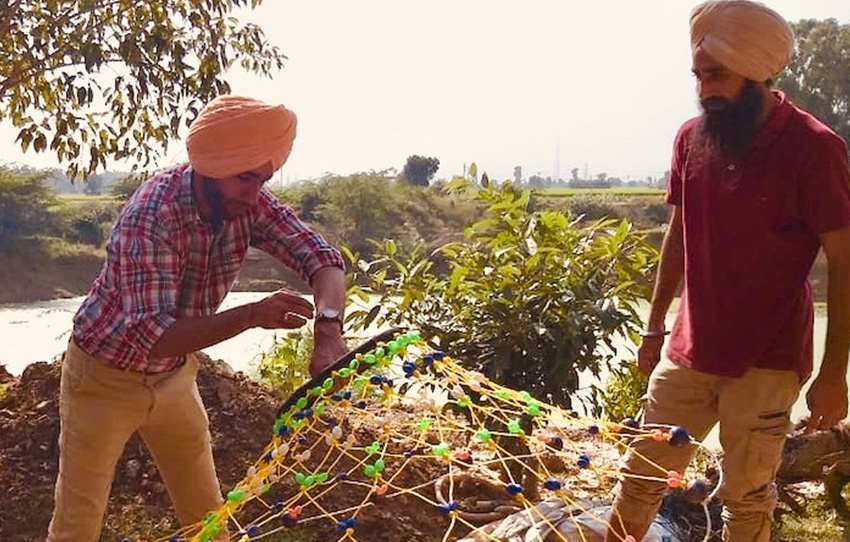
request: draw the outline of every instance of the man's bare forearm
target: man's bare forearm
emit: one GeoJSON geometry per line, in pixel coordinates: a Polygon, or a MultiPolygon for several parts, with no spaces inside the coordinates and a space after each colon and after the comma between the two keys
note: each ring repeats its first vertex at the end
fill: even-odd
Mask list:
{"type": "Polygon", "coordinates": [[[827,304],[828,316],[827,331],[823,362],[821,372],[843,379],[847,377],[848,351],[850,351],[850,262],[843,261],[829,263],[827,304]]]}
{"type": "Polygon", "coordinates": [[[345,274],[342,269],[335,267],[324,267],[315,272],[311,278],[311,284],[314,296],[314,303],[318,313],[326,309],[343,310],[345,299],[345,274]]]}
{"type": "Polygon", "coordinates": [[[252,313],[254,304],[247,304],[209,316],[179,319],[165,331],[151,349],[150,357],[154,359],[158,358],[178,356],[197,351],[228,339],[248,329],[254,327],[252,313]]]}
{"type": "Polygon", "coordinates": [[[659,331],[664,329],[665,317],[684,275],[684,250],[681,206],[676,206],[662,245],[659,266],[652,298],[650,314],[646,329],[659,331]]]}

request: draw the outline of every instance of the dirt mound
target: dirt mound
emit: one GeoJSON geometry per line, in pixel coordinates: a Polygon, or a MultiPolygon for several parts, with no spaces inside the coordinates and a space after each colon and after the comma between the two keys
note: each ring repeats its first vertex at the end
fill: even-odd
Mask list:
{"type": "MultiPolygon", "coordinates": [[[[53,490],[58,468],[58,437],[59,431],[58,402],[61,362],[31,364],[0,401],[0,485],[5,491],[4,506],[0,507],[0,540],[9,541],[43,540],[53,507],[53,490]]],[[[278,402],[259,385],[240,373],[235,373],[226,363],[206,358],[197,377],[200,392],[209,413],[214,455],[223,488],[229,488],[243,477],[245,470],[261,453],[270,436],[278,402]]],[[[126,533],[164,533],[177,526],[164,485],[149,454],[139,438],[135,435],[128,443],[116,469],[103,536],[104,540],[117,540],[126,533]]]]}

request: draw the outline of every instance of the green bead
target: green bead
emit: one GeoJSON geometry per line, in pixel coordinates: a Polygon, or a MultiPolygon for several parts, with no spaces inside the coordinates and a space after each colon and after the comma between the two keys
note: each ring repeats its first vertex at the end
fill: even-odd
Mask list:
{"type": "Polygon", "coordinates": [[[432,455],[439,457],[446,456],[449,451],[449,444],[442,443],[432,447],[432,455]]]}
{"type": "Polygon", "coordinates": [[[204,530],[199,534],[199,539],[203,542],[209,542],[211,539],[213,535],[205,530],[204,530]]]}
{"type": "Polygon", "coordinates": [[[364,472],[367,477],[372,478],[376,476],[377,472],[374,466],[372,465],[366,465],[364,469],[364,472]]]}
{"type": "Polygon", "coordinates": [[[411,342],[416,343],[420,342],[421,338],[420,334],[415,332],[411,332],[409,335],[410,339],[411,337],[411,342]]]}
{"type": "Polygon", "coordinates": [[[538,416],[540,413],[540,407],[538,404],[532,403],[528,405],[527,410],[527,414],[530,416],[538,416]]]}
{"type": "Polygon", "coordinates": [[[378,459],[375,463],[375,468],[377,472],[382,472],[385,468],[385,464],[383,460],[382,459],[378,459]]]}
{"type": "Polygon", "coordinates": [[[420,431],[425,431],[429,428],[431,421],[427,418],[423,418],[417,425],[417,429],[420,431]]]}
{"type": "Polygon", "coordinates": [[[209,512],[203,521],[203,524],[206,526],[210,524],[215,519],[216,515],[214,512],[209,512]]]}
{"type": "Polygon", "coordinates": [[[303,473],[299,472],[295,474],[295,479],[297,483],[301,486],[304,486],[306,483],[306,477],[303,473]]]}
{"type": "Polygon", "coordinates": [[[316,479],[314,475],[309,475],[305,478],[304,483],[305,487],[309,487],[313,486],[316,482],[316,479]]]}
{"type": "Polygon", "coordinates": [[[306,423],[304,419],[298,419],[300,420],[295,420],[293,421],[291,426],[293,431],[294,431],[300,428],[306,424],[304,423],[306,423]]]}
{"type": "Polygon", "coordinates": [[[297,401],[296,405],[299,409],[305,409],[308,403],[308,399],[306,397],[302,397],[297,401]]]}
{"type": "Polygon", "coordinates": [[[374,355],[379,359],[383,358],[386,354],[386,350],[382,347],[378,347],[374,352],[374,355]]]}
{"type": "Polygon", "coordinates": [[[260,492],[262,494],[264,494],[270,491],[271,487],[271,485],[269,484],[265,484],[261,487],[260,492]]]}
{"type": "Polygon", "coordinates": [[[364,358],[364,362],[368,365],[373,365],[376,363],[377,359],[374,354],[367,354],[364,358]]]}
{"type": "Polygon", "coordinates": [[[398,341],[394,340],[390,341],[387,345],[390,354],[393,355],[397,353],[401,347],[401,346],[398,341]]]}
{"type": "Polygon", "coordinates": [[[228,502],[235,503],[239,503],[243,501],[245,497],[245,492],[242,490],[233,490],[227,493],[227,498],[228,502]]]}
{"type": "Polygon", "coordinates": [[[353,386],[357,388],[362,388],[369,381],[364,377],[359,377],[353,381],[353,386]]]}
{"type": "Polygon", "coordinates": [[[380,443],[376,441],[371,444],[365,448],[366,453],[370,456],[376,454],[380,449],[380,443]]]}
{"type": "Polygon", "coordinates": [[[321,416],[325,409],[325,405],[324,403],[320,403],[314,407],[314,411],[317,416],[321,416]]]}
{"type": "Polygon", "coordinates": [[[322,385],[322,388],[327,391],[334,387],[334,381],[332,378],[328,378],[326,379],[325,379],[322,385]]]}
{"type": "Polygon", "coordinates": [[[321,472],[323,473],[319,473],[316,475],[316,479],[317,483],[323,483],[327,481],[329,477],[328,473],[326,472],[321,472]]]}
{"type": "Polygon", "coordinates": [[[509,400],[510,398],[510,394],[508,391],[504,390],[500,390],[496,392],[496,395],[499,399],[504,400],[509,400]]]}
{"type": "Polygon", "coordinates": [[[338,371],[340,378],[347,378],[351,375],[352,369],[347,368],[343,368],[338,371]]]}
{"type": "Polygon", "coordinates": [[[515,434],[521,433],[522,431],[519,420],[512,420],[508,425],[508,429],[510,433],[515,434]]]}
{"type": "Polygon", "coordinates": [[[457,403],[461,408],[467,408],[469,407],[471,403],[471,399],[467,396],[465,395],[458,400],[457,403]]]}
{"type": "Polygon", "coordinates": [[[310,390],[310,394],[314,396],[318,396],[322,394],[322,387],[320,386],[316,386],[310,390]]]}
{"type": "Polygon", "coordinates": [[[532,396],[527,391],[523,391],[520,393],[520,397],[523,401],[528,402],[532,400],[532,396]]]}
{"type": "Polygon", "coordinates": [[[488,429],[484,428],[483,428],[476,433],[476,437],[482,442],[486,442],[490,441],[491,437],[491,433],[488,429]]]}
{"type": "Polygon", "coordinates": [[[359,366],[359,361],[355,359],[348,363],[349,364],[348,368],[352,371],[356,371],[359,366]]]}

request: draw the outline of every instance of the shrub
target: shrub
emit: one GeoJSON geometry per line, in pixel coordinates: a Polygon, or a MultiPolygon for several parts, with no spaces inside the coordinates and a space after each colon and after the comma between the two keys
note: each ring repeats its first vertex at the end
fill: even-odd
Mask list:
{"type": "MultiPolygon", "coordinates": [[[[641,236],[633,233],[628,222],[600,221],[581,228],[560,211],[528,211],[529,192],[520,192],[507,183],[500,187],[491,186],[475,192],[474,199],[487,206],[482,220],[466,228],[464,241],[444,245],[435,252],[449,261],[450,273],[438,274],[422,246],[401,250],[393,240],[381,244],[373,261],[362,260],[355,251],[344,250],[352,263],[349,294],[368,302],[370,293],[381,296],[375,307],[352,311],[346,318],[355,331],[373,324],[409,324],[451,350],[463,362],[499,382],[528,390],[563,405],[571,406],[571,395],[578,389],[579,373],[589,371],[598,377],[602,366],[609,365],[614,355],[613,335],[619,334],[634,339],[640,324],[636,303],[650,294],[641,279],[652,271],[657,255],[641,236]]],[[[466,182],[452,182],[454,189],[473,190],[466,182]]]]}
{"type": "Polygon", "coordinates": [[[277,339],[269,351],[263,354],[258,364],[257,371],[260,382],[284,400],[294,391],[305,382],[310,379],[309,366],[313,348],[312,333],[308,330],[288,333],[277,339]]]}
{"type": "Polygon", "coordinates": [[[641,399],[647,391],[648,379],[640,370],[636,361],[632,360],[614,369],[601,394],[601,405],[603,414],[609,420],[618,422],[626,418],[636,418],[641,408],[641,399]]]}
{"type": "Polygon", "coordinates": [[[48,231],[56,230],[58,223],[56,218],[49,210],[57,201],[54,192],[43,183],[47,174],[16,171],[5,167],[0,167],[0,252],[10,250],[18,240],[48,231]]]}

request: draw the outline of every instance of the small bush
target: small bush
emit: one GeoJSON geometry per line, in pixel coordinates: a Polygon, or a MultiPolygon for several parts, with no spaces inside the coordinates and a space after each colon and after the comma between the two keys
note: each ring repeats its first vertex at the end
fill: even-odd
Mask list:
{"type": "Polygon", "coordinates": [[[275,343],[269,351],[263,354],[258,364],[257,371],[260,382],[281,398],[285,399],[301,385],[310,379],[309,366],[313,348],[313,342],[312,333],[308,330],[288,333],[280,338],[276,338],[275,343]]]}
{"type": "Polygon", "coordinates": [[[648,379],[639,369],[636,361],[625,362],[621,367],[613,369],[611,377],[607,382],[601,394],[601,400],[603,412],[606,418],[611,421],[618,422],[626,418],[635,418],[642,407],[640,400],[647,391],[648,379]]]}

